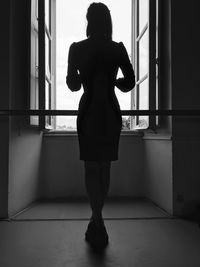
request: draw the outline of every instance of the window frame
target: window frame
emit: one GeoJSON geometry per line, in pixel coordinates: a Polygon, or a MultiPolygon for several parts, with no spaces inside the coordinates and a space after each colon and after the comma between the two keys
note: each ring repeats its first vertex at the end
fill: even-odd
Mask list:
{"type": "MultiPolygon", "coordinates": [[[[56,0],[31,0],[31,10],[30,14],[31,18],[30,35],[30,86],[29,105],[30,109],[49,110],[55,109],[56,95],[55,91],[56,89],[56,74],[55,70],[56,50],[56,42],[51,40],[55,40],[56,32],[56,0]],[[49,21],[49,29],[45,19],[45,2],[49,1],[49,21]],[[34,47],[33,51],[33,40],[32,35],[34,30],[37,35],[37,41],[38,52],[34,47]],[[49,43],[49,50],[48,59],[46,59],[45,38],[49,43]],[[38,84],[38,92],[34,94],[35,88],[33,89],[34,83],[31,79],[35,79],[35,84],[38,84]],[[31,77],[34,67],[38,74],[33,78],[31,77]],[[46,105],[46,96],[48,96],[48,108],[46,105]],[[46,90],[46,87],[47,83],[49,89],[47,95],[46,90]],[[47,71],[46,64],[49,66],[47,71]],[[33,23],[34,19],[37,23],[33,23]],[[33,58],[35,58],[35,62],[34,62],[33,58]],[[36,61],[39,64],[35,64],[36,61]]],[[[30,116],[30,125],[38,127],[42,130],[47,129],[53,129],[55,122],[55,117],[49,115],[47,116],[30,116]]]]}
{"type": "MultiPolygon", "coordinates": [[[[30,62],[29,77],[29,84],[30,88],[28,96],[29,96],[28,103],[29,108],[34,110],[38,110],[39,108],[39,34],[38,13],[38,0],[32,1],[34,0],[30,1],[30,31],[29,58],[30,62]]],[[[35,127],[39,127],[39,117],[37,116],[30,116],[29,118],[29,122],[30,126],[35,127]]]]}
{"type": "MultiPolygon", "coordinates": [[[[45,89],[45,109],[48,110],[55,109],[56,97],[56,77],[55,79],[56,73],[55,69],[56,67],[56,41],[52,41],[57,39],[56,38],[56,5],[55,0],[46,0],[44,1],[45,5],[44,7],[45,13],[45,33],[44,31],[45,37],[45,89]],[[48,1],[49,10],[49,14],[47,16],[46,11],[46,5],[48,1]],[[47,55],[46,50],[47,45],[46,41],[48,41],[49,50],[47,55]],[[46,19],[48,18],[50,19],[47,23],[46,19]],[[47,59],[46,55],[49,58],[47,59]],[[46,105],[48,102],[48,106],[46,105]]],[[[45,116],[45,128],[50,130],[55,128],[54,127],[55,119],[57,117],[51,116],[45,116]]]]}
{"type": "MultiPolygon", "coordinates": [[[[158,109],[159,103],[158,90],[159,92],[159,74],[157,66],[159,55],[158,57],[159,46],[158,37],[158,33],[157,29],[159,28],[158,15],[158,0],[149,0],[148,21],[139,32],[139,0],[132,0],[132,59],[133,59],[132,63],[134,67],[136,79],[136,84],[135,88],[132,93],[131,108],[134,110],[139,110],[139,86],[148,78],[148,90],[149,94],[148,101],[149,110],[153,110],[158,109]],[[143,77],[139,77],[139,43],[142,38],[148,30],[149,49],[148,50],[149,54],[148,56],[149,60],[148,67],[148,72],[143,77]]],[[[144,128],[139,126],[139,116],[133,116],[136,118],[132,120],[132,124],[133,130],[150,130],[155,131],[158,125],[158,116],[148,116],[148,127],[144,128]]]]}

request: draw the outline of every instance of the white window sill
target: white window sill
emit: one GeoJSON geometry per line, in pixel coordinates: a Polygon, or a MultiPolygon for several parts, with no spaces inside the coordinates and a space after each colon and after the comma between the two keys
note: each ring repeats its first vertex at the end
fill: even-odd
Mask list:
{"type": "Polygon", "coordinates": [[[153,135],[149,134],[151,135],[144,135],[143,138],[145,140],[166,140],[171,141],[172,139],[172,135],[168,134],[151,134],[153,135]]]}

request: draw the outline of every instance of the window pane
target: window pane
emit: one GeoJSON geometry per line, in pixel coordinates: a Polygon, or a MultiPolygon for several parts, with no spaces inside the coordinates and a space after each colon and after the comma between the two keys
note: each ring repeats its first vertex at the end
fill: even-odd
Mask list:
{"type": "MultiPolygon", "coordinates": [[[[148,79],[145,79],[139,86],[139,108],[140,110],[144,110],[149,109],[149,94],[148,83],[148,79]]],[[[142,128],[147,128],[149,123],[149,117],[147,116],[139,116],[139,126],[142,128]]]]}
{"type": "Polygon", "coordinates": [[[147,24],[148,20],[148,12],[149,0],[139,0],[139,31],[140,33],[146,24],[147,24]]]}
{"type": "MultiPolygon", "coordinates": [[[[51,91],[51,86],[47,80],[45,82],[45,108],[46,110],[50,110],[51,108],[51,94],[50,89],[51,91]]],[[[51,116],[45,116],[45,127],[46,129],[51,128],[52,120],[51,121],[51,116]]]]}
{"type": "Polygon", "coordinates": [[[50,18],[49,13],[50,15],[50,9],[48,8],[50,8],[49,4],[49,0],[45,0],[45,23],[47,27],[49,30],[50,32],[50,18]]]}
{"type": "Polygon", "coordinates": [[[122,116],[122,130],[127,131],[127,130],[131,130],[131,116],[122,116]]]}
{"type": "MultiPolygon", "coordinates": [[[[75,131],[77,130],[77,126],[76,123],[77,117],[75,116],[57,116],[55,117],[57,128],[56,126],[56,130],[65,131],[75,131]]],[[[126,131],[131,130],[131,116],[122,116],[122,130],[126,131]]]]}
{"type": "Polygon", "coordinates": [[[45,65],[46,75],[47,75],[49,79],[51,79],[50,74],[50,41],[46,33],[45,35],[45,65]]]}
{"type": "Polygon", "coordinates": [[[52,129],[52,116],[45,116],[45,128],[48,129],[52,129]]]}
{"type": "MultiPolygon", "coordinates": [[[[115,86],[115,93],[118,100],[119,101],[120,109],[128,110],[131,109],[131,92],[129,92],[125,93],[121,91],[117,88],[115,86]]],[[[119,69],[118,73],[117,78],[123,77],[123,75],[120,69],[119,69]]]]}
{"type": "MultiPolygon", "coordinates": [[[[37,21],[38,15],[38,0],[32,0],[31,3],[31,33],[30,31],[31,37],[31,41],[30,66],[30,109],[38,109],[39,107],[39,91],[38,86],[39,88],[38,77],[38,19],[37,21]]],[[[37,116],[30,116],[30,124],[33,125],[39,125],[39,117],[37,116]]]]}
{"type": "MultiPolygon", "coordinates": [[[[77,110],[81,95],[83,94],[83,89],[77,92],[72,92],[67,88],[66,83],[67,64],[68,60],[67,58],[69,47],[73,42],[77,42],[86,38],[86,25],[87,27],[86,15],[87,9],[92,2],[100,2],[97,0],[92,1],[90,0],[58,0],[56,3],[56,109],[66,109],[77,110]]],[[[113,40],[117,42],[123,42],[130,57],[131,54],[131,8],[132,0],[102,0],[101,2],[107,5],[111,12],[113,24],[113,40]]],[[[115,92],[120,104],[121,109],[131,109],[131,104],[130,93],[123,93],[116,88],[115,92]]],[[[74,129],[76,120],[74,116],[70,118],[68,117],[61,117],[56,119],[56,130],[66,126],[66,129],[74,129]]],[[[121,76],[120,71],[118,76],[121,76]]]]}
{"type": "Polygon", "coordinates": [[[36,4],[35,5],[35,15],[37,19],[38,17],[38,0],[35,0],[36,4]]]}
{"type": "Polygon", "coordinates": [[[48,109],[46,110],[50,109],[50,105],[51,107],[50,102],[50,85],[47,80],[45,83],[45,109],[48,109]]]}
{"type": "Polygon", "coordinates": [[[149,61],[148,62],[149,55],[148,50],[149,52],[148,46],[149,48],[148,37],[148,31],[147,29],[145,33],[142,37],[139,42],[139,77],[140,79],[145,75],[148,73],[148,69],[149,61]]]}
{"type": "Polygon", "coordinates": [[[56,125],[56,130],[65,131],[76,131],[77,129],[76,124],[77,116],[57,116],[55,117],[56,125]]]}

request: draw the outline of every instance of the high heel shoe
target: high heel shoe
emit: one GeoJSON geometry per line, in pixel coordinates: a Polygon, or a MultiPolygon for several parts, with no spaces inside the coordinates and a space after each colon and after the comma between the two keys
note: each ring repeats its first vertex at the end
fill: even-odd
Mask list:
{"type": "Polygon", "coordinates": [[[100,225],[96,225],[94,221],[95,220],[91,220],[88,225],[87,230],[85,234],[85,240],[93,247],[99,249],[105,248],[108,244],[108,235],[104,224],[100,225]]]}

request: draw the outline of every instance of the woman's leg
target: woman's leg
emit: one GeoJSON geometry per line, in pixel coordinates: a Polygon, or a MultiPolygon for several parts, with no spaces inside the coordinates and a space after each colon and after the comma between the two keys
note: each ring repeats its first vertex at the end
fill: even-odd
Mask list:
{"type": "Polygon", "coordinates": [[[85,183],[87,192],[89,199],[90,204],[92,211],[92,217],[94,220],[96,224],[100,224],[103,222],[102,215],[102,211],[104,200],[102,197],[101,180],[101,170],[99,162],[93,161],[85,161],[85,183]]]}
{"type": "Polygon", "coordinates": [[[110,180],[110,170],[111,162],[109,161],[98,162],[94,161],[85,161],[85,180],[86,188],[89,198],[90,204],[92,211],[92,216],[95,221],[98,225],[103,223],[102,212],[105,200],[109,190],[110,180]]]}
{"type": "Polygon", "coordinates": [[[110,174],[111,162],[109,161],[105,161],[101,162],[101,180],[100,178],[101,187],[103,202],[104,203],[108,193],[110,184],[110,174]]]}

